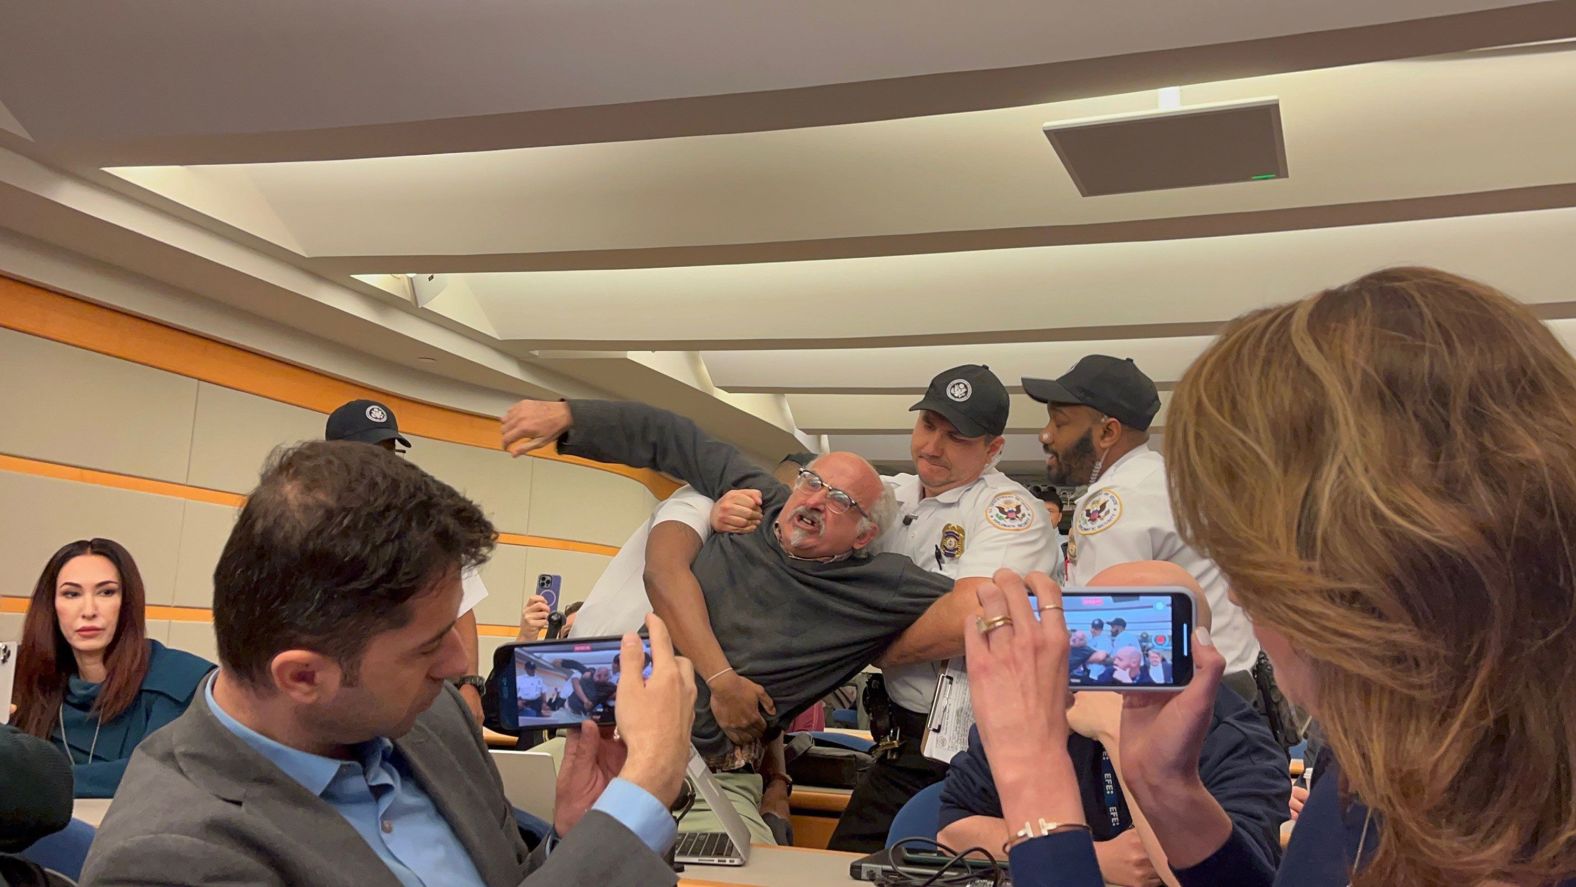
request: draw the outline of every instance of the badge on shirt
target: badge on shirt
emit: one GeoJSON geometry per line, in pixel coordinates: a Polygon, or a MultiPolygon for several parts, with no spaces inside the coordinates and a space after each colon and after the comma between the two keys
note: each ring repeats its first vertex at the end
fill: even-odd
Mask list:
{"type": "Polygon", "coordinates": [[[1021,531],[1033,526],[1033,511],[1020,495],[1010,492],[1005,492],[996,495],[986,507],[986,519],[996,528],[1008,531],[1021,531]]]}
{"type": "Polygon", "coordinates": [[[1065,548],[1065,559],[1067,564],[1071,565],[1075,565],[1077,560],[1078,540],[1078,535],[1074,533],[1069,535],[1065,548]]]}
{"type": "Polygon", "coordinates": [[[942,555],[948,559],[956,559],[964,553],[965,543],[965,529],[959,524],[946,524],[943,529],[939,546],[942,555]]]}
{"type": "Polygon", "coordinates": [[[1102,489],[1089,498],[1078,513],[1077,528],[1083,535],[1094,535],[1115,524],[1122,514],[1122,504],[1118,495],[1110,489],[1102,489]]]}

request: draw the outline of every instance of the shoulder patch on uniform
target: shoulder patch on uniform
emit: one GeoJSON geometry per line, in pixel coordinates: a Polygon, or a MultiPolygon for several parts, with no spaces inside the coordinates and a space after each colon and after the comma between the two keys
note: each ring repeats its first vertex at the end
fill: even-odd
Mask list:
{"type": "Polygon", "coordinates": [[[1014,492],[1004,492],[994,496],[987,505],[985,515],[989,523],[999,529],[1010,531],[1020,531],[1031,527],[1034,522],[1034,513],[1025,498],[1014,492]]]}
{"type": "Polygon", "coordinates": [[[1102,489],[1089,498],[1079,510],[1077,518],[1077,529],[1081,534],[1090,535],[1098,533],[1115,524],[1122,514],[1122,503],[1120,497],[1112,489],[1102,489]]]}

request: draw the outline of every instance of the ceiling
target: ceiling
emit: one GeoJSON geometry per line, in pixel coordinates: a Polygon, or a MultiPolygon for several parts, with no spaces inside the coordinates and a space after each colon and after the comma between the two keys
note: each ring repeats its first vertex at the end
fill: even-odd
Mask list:
{"type": "Polygon", "coordinates": [[[1021,375],[1056,376],[1087,352],[1132,356],[1166,391],[1227,319],[1391,264],[1424,262],[1485,279],[1531,303],[1576,345],[1576,3],[1234,0],[1100,4],[1012,0],[969,6],[935,0],[747,4],[689,0],[448,6],[407,0],[218,4],[173,0],[107,6],[69,1],[0,8],[0,270],[122,306],[303,363],[348,350],[339,373],[435,401],[494,414],[516,396],[612,396],[650,401],[684,412],[765,460],[801,447],[852,448],[895,468],[907,459],[908,408],[935,372],[967,361],[991,364],[1014,392],[1007,467],[1032,477],[1043,410],[1019,392],[1021,375]],[[1044,123],[1156,109],[1165,86],[1179,86],[1182,105],[1278,98],[1290,176],[1276,180],[1085,199],[1040,133],[1044,123]],[[73,259],[125,276],[122,289],[68,282],[73,259]]]}

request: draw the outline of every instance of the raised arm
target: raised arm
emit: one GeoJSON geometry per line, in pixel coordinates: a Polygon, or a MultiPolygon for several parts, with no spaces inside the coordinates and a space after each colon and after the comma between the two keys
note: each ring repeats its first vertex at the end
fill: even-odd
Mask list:
{"type": "Polygon", "coordinates": [[[719,725],[733,742],[739,744],[760,738],[767,726],[760,711],[775,715],[775,707],[769,695],[758,685],[734,672],[712,630],[706,599],[690,567],[703,542],[693,529],[682,523],[670,521],[653,526],[647,544],[644,578],[647,594],[655,612],[668,625],[676,647],[694,663],[698,679],[706,682],[711,692],[710,705],[719,725]]]}
{"type": "Polygon", "coordinates": [[[713,500],[734,488],[747,487],[769,492],[783,489],[780,483],[733,447],[709,437],[687,418],[647,405],[625,402],[579,400],[566,403],[528,400],[513,405],[502,422],[504,447],[516,456],[558,440],[559,452],[592,460],[654,469],[685,481],[713,500]]]}
{"type": "Polygon", "coordinates": [[[979,607],[978,588],[991,580],[977,577],[958,580],[951,591],[939,598],[882,653],[875,664],[884,668],[920,662],[931,662],[964,654],[964,642],[961,628],[967,615],[977,614],[979,607]]]}

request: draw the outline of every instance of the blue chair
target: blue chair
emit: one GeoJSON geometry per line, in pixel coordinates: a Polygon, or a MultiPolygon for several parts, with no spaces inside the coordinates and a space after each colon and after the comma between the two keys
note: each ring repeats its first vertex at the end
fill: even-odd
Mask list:
{"type": "Polygon", "coordinates": [[[832,732],[812,731],[811,736],[819,743],[836,746],[870,754],[875,741],[865,738],[832,732]]]}
{"type": "Polygon", "coordinates": [[[892,821],[885,846],[891,847],[901,840],[911,838],[922,838],[933,841],[937,837],[941,802],[941,795],[944,783],[937,783],[923,789],[907,801],[892,821]]]}
{"type": "Polygon", "coordinates": [[[88,851],[96,833],[95,827],[80,819],[72,819],[64,829],[40,839],[22,852],[20,856],[44,868],[61,874],[75,881],[80,879],[82,870],[88,851]]]}
{"type": "Polygon", "coordinates": [[[858,727],[858,712],[854,709],[833,709],[828,717],[828,724],[832,726],[853,729],[858,727]]]}

